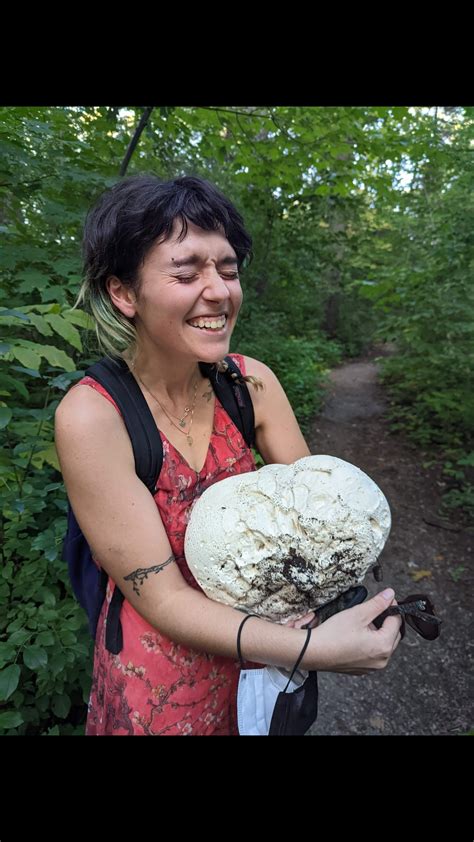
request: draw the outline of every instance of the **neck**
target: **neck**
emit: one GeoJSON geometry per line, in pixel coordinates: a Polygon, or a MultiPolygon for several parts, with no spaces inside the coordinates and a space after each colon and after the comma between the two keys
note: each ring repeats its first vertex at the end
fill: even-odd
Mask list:
{"type": "Polygon", "coordinates": [[[156,359],[152,360],[137,352],[134,359],[124,354],[125,360],[138,380],[167,406],[171,406],[181,410],[184,404],[188,403],[193,394],[196,380],[198,384],[203,380],[197,361],[190,361],[179,363],[175,360],[156,359]]]}

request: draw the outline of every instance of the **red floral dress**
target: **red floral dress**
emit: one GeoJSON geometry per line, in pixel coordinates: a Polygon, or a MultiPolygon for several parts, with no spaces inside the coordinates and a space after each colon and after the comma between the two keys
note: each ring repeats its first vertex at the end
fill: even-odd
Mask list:
{"type": "MultiPolygon", "coordinates": [[[[236,697],[240,666],[234,659],[198,652],[167,638],[138,614],[125,598],[122,607],[123,650],[116,656],[105,649],[105,618],[115,585],[109,577],[106,597],[97,626],[92,684],[85,735],[237,735],[236,697]]],[[[189,585],[200,590],[186,563],[184,555],[184,540],[191,504],[211,485],[231,475],[257,470],[253,455],[239,431],[216,397],[213,428],[205,463],[199,474],[189,466],[185,459],[160,430],[163,446],[163,461],[158,488],[154,496],[178,566],[189,585]]],[[[119,409],[105,388],[88,376],[78,383],[92,386],[119,409]]],[[[246,373],[242,355],[232,354],[242,373],[246,373]]]]}

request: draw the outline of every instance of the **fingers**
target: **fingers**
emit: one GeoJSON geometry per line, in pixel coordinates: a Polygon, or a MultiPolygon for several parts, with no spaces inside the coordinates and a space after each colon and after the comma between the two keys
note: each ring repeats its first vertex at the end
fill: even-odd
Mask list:
{"type": "Polygon", "coordinates": [[[380,592],[366,602],[362,604],[361,608],[364,608],[368,621],[372,621],[387,609],[393,601],[394,591],[391,587],[381,592],[380,592]]]}
{"type": "Polygon", "coordinates": [[[366,615],[366,621],[369,620],[367,627],[370,632],[376,634],[378,639],[376,646],[381,648],[383,655],[382,667],[386,666],[402,638],[402,629],[404,622],[399,613],[391,615],[386,613],[390,606],[395,606],[398,604],[394,597],[394,592],[392,588],[389,588],[384,591],[377,594],[364,606],[368,612],[366,615]]]}
{"type": "MultiPolygon", "coordinates": [[[[369,612],[367,619],[373,621],[383,613],[391,605],[397,605],[397,601],[394,598],[394,592],[392,588],[389,588],[384,591],[379,593],[368,602],[365,605],[369,612]]],[[[402,624],[401,616],[397,615],[392,616],[388,616],[383,619],[382,625],[378,628],[370,621],[369,628],[373,629],[384,635],[393,636],[394,642],[402,624]]]]}

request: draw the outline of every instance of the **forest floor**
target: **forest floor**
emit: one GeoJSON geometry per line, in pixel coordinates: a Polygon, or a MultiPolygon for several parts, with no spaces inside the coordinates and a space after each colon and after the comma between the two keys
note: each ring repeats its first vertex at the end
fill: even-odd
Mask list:
{"type": "Polygon", "coordinates": [[[458,523],[454,514],[449,522],[439,514],[442,486],[441,466],[423,467],[428,458],[400,432],[391,432],[387,416],[388,398],[378,379],[378,359],[391,351],[379,345],[362,357],[343,363],[332,371],[323,411],[315,418],[307,440],[312,454],[330,454],[352,463],[368,474],[384,492],[392,511],[392,530],[381,556],[383,580],[377,584],[370,573],[364,583],[371,596],[389,585],[394,588],[396,597],[402,599],[412,593],[425,592],[433,601],[437,615],[442,621],[440,638],[427,642],[407,626],[406,634],[385,669],[369,675],[357,677],[325,672],[319,673],[319,713],[309,735],[460,735],[474,727],[474,699],[472,673],[474,654],[473,594],[474,570],[473,560],[474,530],[458,523]]]}

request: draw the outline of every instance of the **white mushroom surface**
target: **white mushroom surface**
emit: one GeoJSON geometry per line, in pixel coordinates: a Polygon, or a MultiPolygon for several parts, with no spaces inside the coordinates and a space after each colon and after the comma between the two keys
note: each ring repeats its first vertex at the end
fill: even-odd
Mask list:
{"type": "Polygon", "coordinates": [[[185,537],[185,555],[189,568],[207,596],[219,602],[280,622],[298,617],[330,601],[351,587],[361,583],[367,573],[376,563],[390,531],[391,519],[387,500],[376,484],[357,467],[341,459],[326,455],[303,457],[291,465],[269,464],[256,471],[229,477],[209,487],[193,505],[185,537]]]}

